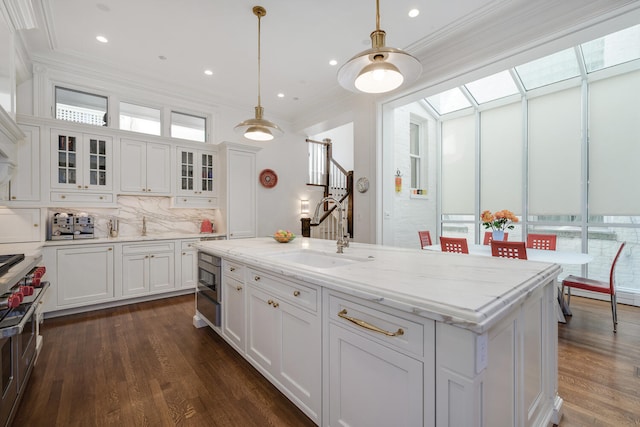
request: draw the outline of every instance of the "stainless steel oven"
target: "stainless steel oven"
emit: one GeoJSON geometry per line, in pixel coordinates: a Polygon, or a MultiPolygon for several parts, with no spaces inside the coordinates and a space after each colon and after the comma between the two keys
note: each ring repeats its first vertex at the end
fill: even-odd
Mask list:
{"type": "Polygon", "coordinates": [[[201,317],[213,326],[220,326],[221,310],[221,258],[202,252],[198,252],[198,279],[196,297],[196,308],[201,317]]]}

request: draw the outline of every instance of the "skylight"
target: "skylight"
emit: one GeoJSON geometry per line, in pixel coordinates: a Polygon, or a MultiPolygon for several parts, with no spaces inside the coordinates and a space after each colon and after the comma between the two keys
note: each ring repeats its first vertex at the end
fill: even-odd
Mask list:
{"type": "Polygon", "coordinates": [[[570,48],[525,64],[515,68],[525,88],[529,90],[572,78],[581,75],[574,48],[570,48]]]}
{"type": "Polygon", "coordinates": [[[591,72],[610,67],[634,60],[640,58],[640,25],[632,27],[580,45],[581,46],[587,72],[591,72]]]}
{"type": "Polygon", "coordinates": [[[469,92],[478,104],[484,103],[519,93],[518,89],[508,70],[472,82],[465,85],[469,92]]]}
{"type": "Polygon", "coordinates": [[[441,115],[473,106],[458,87],[427,98],[426,101],[435,109],[437,113],[441,115]]]}

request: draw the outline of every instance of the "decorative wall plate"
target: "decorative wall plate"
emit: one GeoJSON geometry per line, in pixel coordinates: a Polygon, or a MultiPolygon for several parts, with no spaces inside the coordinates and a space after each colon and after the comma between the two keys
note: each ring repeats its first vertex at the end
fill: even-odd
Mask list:
{"type": "Polygon", "coordinates": [[[278,178],[276,173],[273,170],[269,169],[265,169],[260,172],[259,178],[261,185],[265,187],[266,188],[271,188],[276,186],[278,178]]]}
{"type": "Polygon", "coordinates": [[[369,188],[369,182],[367,178],[366,177],[362,177],[357,180],[356,187],[357,185],[357,190],[361,193],[365,193],[369,188]]]}

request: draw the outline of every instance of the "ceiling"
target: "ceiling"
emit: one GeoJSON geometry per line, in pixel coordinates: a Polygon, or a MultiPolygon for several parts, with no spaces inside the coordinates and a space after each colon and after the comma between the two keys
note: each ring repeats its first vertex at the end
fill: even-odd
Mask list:
{"type": "MultiPolygon", "coordinates": [[[[298,115],[323,103],[335,102],[352,95],[337,84],[336,74],[339,67],[355,54],[370,47],[369,33],[375,29],[375,0],[32,0],[38,28],[19,31],[31,59],[49,63],[80,64],[115,78],[126,76],[127,81],[145,87],[181,94],[210,105],[221,105],[244,109],[251,116],[257,101],[257,18],[252,12],[253,5],[262,5],[268,12],[262,20],[262,102],[267,119],[295,120],[298,115]],[[96,42],[96,35],[103,35],[110,41],[106,44],[96,42]],[[214,71],[212,76],[204,75],[205,68],[214,71]],[[333,58],[339,65],[328,65],[333,58]]],[[[637,0],[537,0],[380,0],[381,28],[387,32],[387,46],[403,49],[416,56],[423,64],[424,71],[419,83],[433,82],[446,73],[491,60],[510,51],[521,49],[567,33],[572,28],[588,26],[602,17],[609,17],[639,8],[637,0]],[[416,18],[408,18],[408,12],[415,7],[421,11],[416,18]]]]}

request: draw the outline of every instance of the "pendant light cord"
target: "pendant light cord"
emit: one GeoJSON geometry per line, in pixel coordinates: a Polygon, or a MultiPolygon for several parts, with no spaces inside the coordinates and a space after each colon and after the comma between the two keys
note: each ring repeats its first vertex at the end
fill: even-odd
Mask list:
{"type": "Polygon", "coordinates": [[[261,107],[261,14],[258,14],[258,107],[261,107]]]}
{"type": "Polygon", "coordinates": [[[379,0],[376,0],[376,31],[380,31],[380,21],[379,4],[379,0]]]}

